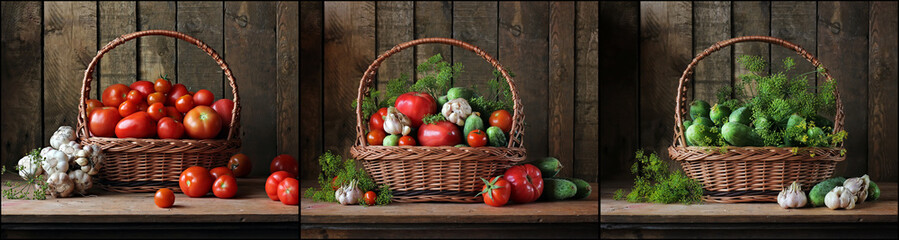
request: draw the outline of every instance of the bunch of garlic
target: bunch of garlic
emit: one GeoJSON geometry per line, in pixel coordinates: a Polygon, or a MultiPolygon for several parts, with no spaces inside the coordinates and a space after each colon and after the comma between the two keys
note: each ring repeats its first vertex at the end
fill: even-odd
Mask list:
{"type": "Polygon", "coordinates": [[[846,209],[853,209],[858,199],[851,191],[846,188],[842,186],[837,186],[826,195],[824,202],[827,207],[831,209],[845,208],[846,209]]]}
{"type": "Polygon", "coordinates": [[[342,205],[356,204],[360,201],[358,200],[363,197],[363,193],[357,186],[357,182],[354,178],[349,184],[342,187],[335,192],[335,196],[339,203],[344,204],[342,205]]]}
{"type": "Polygon", "coordinates": [[[91,175],[97,175],[105,160],[105,156],[97,145],[91,145],[83,146],[76,141],[73,128],[69,126],[62,126],[50,137],[50,146],[43,148],[37,156],[28,155],[19,160],[18,164],[24,168],[18,173],[26,180],[42,175],[46,175],[49,192],[53,197],[68,197],[74,192],[85,194],[87,189],[92,187],[91,175]]]}
{"type": "Polygon", "coordinates": [[[472,114],[472,109],[469,104],[468,101],[463,98],[457,98],[447,102],[443,105],[441,113],[447,120],[459,126],[464,126],[467,117],[472,114]]]}
{"type": "Polygon", "coordinates": [[[851,178],[844,181],[843,186],[853,194],[858,199],[858,203],[863,203],[867,198],[868,192],[868,188],[870,183],[870,179],[867,174],[866,174],[861,177],[851,178]]]}
{"type": "Polygon", "coordinates": [[[383,128],[387,134],[392,134],[397,135],[402,134],[403,136],[407,135],[411,132],[411,128],[412,124],[410,118],[397,110],[396,108],[391,106],[387,110],[387,114],[385,117],[383,124],[383,128]]]}
{"type": "Polygon", "coordinates": [[[777,201],[780,206],[784,208],[800,208],[806,206],[807,200],[805,193],[801,190],[801,186],[798,181],[794,181],[788,189],[784,189],[778,194],[777,201]]]}

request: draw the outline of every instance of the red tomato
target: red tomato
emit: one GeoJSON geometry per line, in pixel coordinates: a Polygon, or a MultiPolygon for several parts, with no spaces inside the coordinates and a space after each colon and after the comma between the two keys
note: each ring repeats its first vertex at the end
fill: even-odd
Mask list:
{"type": "Polygon", "coordinates": [[[147,102],[150,106],[151,105],[158,102],[161,103],[165,104],[165,99],[166,101],[165,94],[160,92],[155,92],[148,95],[147,96],[147,102]]]}
{"type": "Polygon", "coordinates": [[[137,90],[132,90],[127,94],[126,99],[126,101],[142,102],[142,101],[146,100],[144,94],[137,90]]]}
{"type": "Polygon", "coordinates": [[[86,111],[88,118],[87,120],[89,120],[89,118],[93,110],[102,108],[103,106],[102,102],[98,101],[100,100],[93,99],[90,99],[86,100],[86,111]]]}
{"type": "Polygon", "coordinates": [[[213,193],[216,197],[223,198],[227,199],[232,197],[236,194],[237,190],[237,186],[236,181],[234,177],[230,175],[223,175],[218,177],[213,184],[212,189],[213,193]]]}
{"type": "Polygon", "coordinates": [[[279,198],[277,190],[278,186],[282,180],[289,178],[293,178],[295,176],[285,171],[279,171],[274,173],[273,173],[267,178],[265,186],[265,190],[267,194],[271,199],[275,201],[279,201],[279,198]]]}
{"type": "Polygon", "coordinates": [[[172,88],[168,93],[168,95],[166,99],[166,104],[164,105],[171,106],[175,106],[176,101],[182,96],[185,95],[189,94],[189,93],[186,87],[182,84],[175,84],[172,88]]]}
{"type": "Polygon", "coordinates": [[[166,117],[165,108],[163,104],[158,102],[152,104],[148,107],[147,112],[155,121],[158,121],[164,117],[166,117]]]}
{"type": "Polygon", "coordinates": [[[480,130],[481,129],[475,129],[468,133],[467,140],[468,145],[472,147],[479,147],[484,146],[487,144],[488,138],[485,132],[480,130]]]}
{"type": "Polygon", "coordinates": [[[152,82],[141,80],[142,81],[137,81],[131,84],[130,87],[132,90],[136,90],[140,92],[142,96],[146,96],[154,92],[154,85],[152,82]]]}
{"type": "Polygon", "coordinates": [[[243,177],[249,174],[252,168],[252,164],[248,157],[245,154],[239,153],[231,157],[228,164],[228,167],[232,172],[235,177],[243,177]]]}
{"type": "Polygon", "coordinates": [[[100,137],[114,137],[117,123],[121,120],[121,116],[116,108],[108,107],[104,107],[102,108],[96,109],[91,113],[90,118],[89,129],[91,133],[95,136],[100,137]]]}
{"type": "Polygon", "coordinates": [[[279,183],[277,189],[277,194],[279,199],[283,204],[288,205],[297,205],[299,202],[299,183],[297,179],[291,178],[286,178],[279,183]]]}
{"type": "Polygon", "coordinates": [[[286,171],[290,173],[295,176],[299,175],[298,174],[298,164],[296,159],[292,156],[288,154],[283,154],[276,156],[273,160],[270,165],[270,174],[279,171],[286,171]]]}
{"type": "Polygon", "coordinates": [[[423,125],[421,127],[418,131],[418,135],[417,139],[422,146],[453,146],[462,142],[461,132],[456,124],[446,121],[440,121],[435,123],[423,125]]]}
{"type": "Polygon", "coordinates": [[[178,139],[182,138],[185,131],[183,125],[179,122],[169,117],[163,117],[158,121],[157,126],[157,131],[159,138],[164,139],[178,139]]]}
{"type": "Polygon", "coordinates": [[[183,122],[184,116],[183,114],[177,111],[175,107],[167,106],[163,108],[167,117],[170,117],[175,120],[181,122],[183,122]]]}
{"type": "Polygon", "coordinates": [[[222,176],[227,175],[234,177],[233,176],[232,171],[227,167],[221,166],[223,167],[217,167],[210,170],[210,174],[214,177],[213,178],[217,179],[222,176]]]}
{"type": "MultiPolygon", "coordinates": [[[[372,191],[369,191],[364,194],[364,200],[367,205],[371,206],[375,205],[377,197],[376,193],[372,191]]],[[[283,185],[283,182],[282,183],[283,185]]]]}
{"type": "Polygon", "coordinates": [[[175,200],[175,196],[173,192],[173,191],[168,188],[162,188],[156,191],[154,199],[155,205],[161,208],[168,208],[172,206],[175,200]]]}
{"type": "Polygon", "coordinates": [[[512,193],[511,200],[520,203],[528,203],[537,200],[542,194],[544,183],[541,172],[538,168],[530,164],[525,164],[523,165],[516,165],[506,170],[503,176],[512,186],[512,193]]]}
{"type": "Polygon", "coordinates": [[[142,102],[139,102],[138,109],[140,111],[147,111],[149,107],[148,103],[144,101],[140,101],[142,102]]]}
{"type": "Polygon", "coordinates": [[[154,84],[154,89],[156,92],[167,93],[172,89],[172,85],[171,84],[165,77],[160,77],[162,78],[157,79],[154,84]]]}
{"type": "Polygon", "coordinates": [[[193,102],[197,105],[209,106],[213,104],[214,98],[214,94],[210,91],[205,89],[201,89],[196,92],[193,96],[193,102]]]}
{"type": "Polygon", "coordinates": [[[228,99],[220,99],[215,102],[211,107],[222,117],[223,125],[224,128],[230,128],[231,123],[232,119],[232,111],[234,108],[234,104],[232,100],[228,99]]]}
{"type": "Polygon", "coordinates": [[[369,130],[372,131],[376,129],[383,130],[383,124],[387,115],[387,112],[388,108],[384,107],[386,108],[383,108],[379,109],[379,111],[371,115],[369,122],[369,130]]]}
{"type": "Polygon", "coordinates": [[[194,108],[194,104],[193,99],[191,95],[184,95],[177,99],[175,106],[176,108],[179,112],[185,113],[189,111],[194,108]]]}
{"type": "Polygon", "coordinates": [[[208,170],[199,166],[192,166],[182,172],[180,176],[179,183],[180,188],[184,194],[190,197],[201,197],[207,194],[211,189],[214,180],[208,170]]]}
{"type": "Polygon", "coordinates": [[[124,101],[126,102],[122,102],[118,108],[118,112],[122,117],[126,117],[138,111],[139,111],[139,105],[137,102],[131,101],[124,101]]]}
{"type": "Polygon", "coordinates": [[[123,84],[113,84],[106,88],[103,92],[101,100],[104,106],[113,107],[118,107],[121,103],[125,101],[127,95],[131,90],[129,87],[123,84]]]}
{"type": "Polygon", "coordinates": [[[383,140],[386,136],[386,132],[382,131],[384,130],[375,129],[370,131],[367,136],[367,140],[368,144],[373,146],[377,145],[381,145],[383,144],[383,140]]]}
{"type": "Polygon", "coordinates": [[[146,138],[154,136],[156,133],[157,128],[156,123],[146,112],[136,112],[124,118],[116,124],[115,131],[115,135],[119,138],[146,138]]]}
{"type": "Polygon", "coordinates": [[[415,146],[416,144],[416,143],[415,139],[410,136],[402,136],[399,140],[399,146],[415,146]]]}
{"type": "Polygon", "coordinates": [[[195,139],[209,139],[214,137],[218,134],[222,127],[222,121],[219,115],[211,108],[207,106],[197,106],[191,110],[184,116],[184,120],[183,122],[188,136],[195,139]]]}
{"type": "Polygon", "coordinates": [[[490,126],[496,126],[500,128],[504,133],[508,134],[511,129],[512,125],[512,118],[508,111],[504,110],[498,110],[493,112],[490,116],[489,121],[490,126]]]}
{"type": "Polygon", "coordinates": [[[422,125],[422,120],[425,115],[430,114],[438,113],[438,107],[435,99],[427,93],[421,92],[408,92],[397,97],[395,104],[397,110],[410,118],[413,128],[417,128],[422,125]]]}
{"type": "Polygon", "coordinates": [[[331,183],[332,189],[336,191],[336,190],[340,188],[337,184],[337,182],[336,184],[337,176],[336,176],[332,179],[331,183]]]}
{"type": "Polygon", "coordinates": [[[481,178],[485,185],[482,190],[478,195],[484,194],[484,202],[488,205],[496,207],[501,207],[507,203],[513,190],[511,184],[500,176],[497,176],[489,182],[481,178]]]}

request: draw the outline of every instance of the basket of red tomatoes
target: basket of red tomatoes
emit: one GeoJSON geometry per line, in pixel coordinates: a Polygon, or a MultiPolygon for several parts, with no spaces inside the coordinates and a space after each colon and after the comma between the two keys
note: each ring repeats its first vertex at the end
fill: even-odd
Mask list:
{"type": "MultiPolygon", "coordinates": [[[[525,159],[526,151],[522,144],[524,115],[518,91],[509,72],[484,50],[465,42],[448,38],[423,38],[399,44],[381,55],[370,65],[361,78],[356,103],[357,137],[351,152],[354,158],[362,162],[365,169],[376,183],[389,186],[395,202],[483,202],[483,196],[477,196],[484,186],[483,178],[487,179],[501,174],[512,165],[525,159]],[[391,56],[403,50],[421,44],[445,44],[466,49],[480,56],[497,70],[494,74],[505,80],[487,83],[504,87],[507,83],[511,98],[504,105],[512,108],[478,112],[480,100],[462,86],[449,89],[445,96],[433,96],[442,92],[410,91],[397,96],[384,107],[363,115],[364,101],[371,96],[373,78],[381,63],[391,56]],[[490,126],[479,122],[490,119],[490,126]]],[[[445,71],[437,71],[443,76],[452,70],[447,67],[445,71]]],[[[427,79],[423,78],[416,81],[416,85],[427,79]]],[[[388,92],[393,83],[388,83],[388,92]]]]}
{"type": "Polygon", "coordinates": [[[238,152],[241,145],[239,134],[240,107],[236,82],[226,62],[212,49],[200,40],[179,32],[164,30],[146,30],[123,35],[110,42],[100,50],[87,67],[82,84],[76,135],[83,145],[96,144],[103,150],[107,158],[96,182],[103,189],[118,192],[153,192],[165,186],[180,192],[179,177],[183,170],[192,166],[200,166],[208,169],[226,165],[230,157],[238,152]],[[229,82],[234,99],[216,99],[211,91],[203,89],[191,93],[184,84],[174,84],[164,77],[153,81],[136,81],[130,85],[114,84],[104,89],[100,100],[88,99],[94,70],[105,53],[126,42],[140,37],[157,35],[180,39],[195,45],[212,57],[222,69],[229,82]]]}

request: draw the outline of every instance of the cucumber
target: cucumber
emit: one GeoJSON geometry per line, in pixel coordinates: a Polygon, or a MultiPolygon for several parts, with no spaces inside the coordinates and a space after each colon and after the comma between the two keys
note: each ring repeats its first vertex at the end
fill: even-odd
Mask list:
{"type": "Polygon", "coordinates": [[[763,130],[767,130],[771,128],[773,124],[767,117],[758,117],[760,118],[756,118],[753,122],[755,129],[763,130]]]}
{"type": "Polygon", "coordinates": [[[439,96],[437,99],[438,109],[441,109],[443,105],[447,102],[448,102],[448,100],[447,96],[439,96]]]}
{"type": "Polygon", "coordinates": [[[715,125],[713,121],[709,118],[705,117],[701,117],[697,119],[695,119],[693,124],[695,125],[696,124],[703,125],[709,127],[714,127],[715,125]]]}
{"type": "Polygon", "coordinates": [[[577,192],[576,193],[572,198],[573,199],[582,199],[588,197],[592,191],[592,189],[588,182],[585,181],[581,179],[573,178],[564,178],[562,179],[568,180],[575,184],[577,188],[577,192]]]}
{"type": "Polygon", "coordinates": [[[572,182],[568,180],[563,179],[549,178],[544,178],[544,188],[543,192],[540,197],[541,200],[553,201],[557,201],[566,199],[575,196],[578,190],[576,185],[572,182]]]}
{"type": "MultiPolygon", "coordinates": [[[[823,130],[819,127],[811,127],[813,128],[809,128],[807,134],[810,142],[813,142],[822,143],[821,139],[825,138],[825,135],[823,130]]],[[[822,145],[817,145],[813,147],[825,147],[822,145]]]]}
{"type": "Polygon", "coordinates": [[[706,102],[702,100],[696,100],[691,103],[690,110],[690,116],[692,120],[695,120],[700,117],[709,117],[710,105],[706,102]]]}
{"type": "Polygon", "coordinates": [[[871,181],[869,183],[868,192],[868,196],[866,200],[867,201],[873,201],[878,199],[881,193],[879,187],[875,182],[871,181]]]}
{"type": "Polygon", "coordinates": [[[710,146],[713,142],[716,136],[715,136],[714,132],[711,131],[712,127],[707,126],[699,124],[695,124],[690,126],[685,133],[685,138],[691,143],[695,146],[710,146]]]}
{"type": "Polygon", "coordinates": [[[721,126],[722,125],[728,121],[728,118],[731,113],[731,109],[729,107],[716,104],[711,108],[710,113],[710,118],[717,126],[721,126]]]}
{"type": "Polygon", "coordinates": [[[732,112],[729,117],[729,121],[732,122],[737,122],[748,126],[751,122],[751,118],[752,112],[746,107],[740,107],[732,112]]]}
{"type": "Polygon", "coordinates": [[[689,120],[687,120],[683,122],[683,125],[685,129],[692,125],[693,123],[693,121],[689,120]]]}
{"type": "Polygon", "coordinates": [[[483,121],[478,112],[475,112],[466,118],[462,133],[463,137],[467,137],[468,134],[472,131],[476,129],[479,129],[483,131],[486,131],[486,129],[483,121]]]}
{"type": "Polygon", "coordinates": [[[541,172],[541,176],[544,178],[548,178],[555,177],[560,171],[563,166],[561,164],[559,160],[553,157],[545,157],[529,163],[537,167],[541,172]]]}
{"type": "Polygon", "coordinates": [[[824,200],[826,196],[831,190],[837,186],[842,186],[846,179],[842,177],[836,177],[821,182],[815,185],[809,192],[809,203],[816,207],[824,206],[824,200]]]}
{"type": "Polygon", "coordinates": [[[786,125],[785,129],[784,138],[784,142],[787,147],[796,147],[801,146],[802,143],[794,140],[794,137],[798,137],[804,134],[807,134],[807,132],[801,129],[793,129],[801,125],[805,125],[806,121],[805,118],[797,114],[792,114],[789,118],[786,125]]]}
{"type": "Polygon", "coordinates": [[[446,97],[447,101],[452,100],[458,98],[462,98],[466,100],[466,101],[470,101],[473,96],[474,96],[474,92],[470,89],[463,87],[456,87],[449,89],[446,95],[446,97]]]}
{"type": "Polygon", "coordinates": [[[734,146],[758,146],[762,145],[763,141],[760,136],[756,133],[749,127],[740,123],[734,122],[729,122],[723,125],[721,129],[722,136],[728,143],[734,146]]]}
{"type": "Polygon", "coordinates": [[[503,147],[507,145],[506,137],[505,136],[503,132],[499,127],[495,126],[490,126],[492,127],[487,128],[488,141],[490,146],[497,147],[503,147]]]}
{"type": "MultiPolygon", "coordinates": [[[[687,120],[683,122],[684,126],[684,131],[685,133],[687,128],[688,129],[693,123],[693,121],[689,120],[687,120]]],[[[693,144],[690,140],[690,139],[685,136],[686,145],[689,146],[693,146],[693,144]]]]}

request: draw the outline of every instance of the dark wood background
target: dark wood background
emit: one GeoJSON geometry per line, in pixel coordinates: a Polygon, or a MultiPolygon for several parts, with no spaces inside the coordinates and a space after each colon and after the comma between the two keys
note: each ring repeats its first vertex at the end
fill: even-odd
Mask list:
{"type": "MultiPolygon", "coordinates": [[[[686,2],[601,2],[600,7],[601,44],[600,97],[601,101],[600,142],[601,173],[603,179],[629,172],[635,150],[641,147],[658,153],[667,159],[667,149],[673,140],[674,104],[678,79],[693,57],[716,42],[737,36],[766,35],[777,37],[798,44],[816,56],[837,80],[845,114],[845,129],[849,134],[844,146],[848,149],[846,161],[838,164],[834,175],[852,177],[868,174],[874,180],[897,181],[897,123],[897,54],[897,2],[838,2],[746,1],[686,2]]],[[[689,98],[715,101],[715,91],[721,86],[731,85],[734,78],[744,72],[733,59],[741,54],[761,55],[767,60],[779,61],[787,55],[796,59],[799,72],[813,71],[813,66],[791,51],[764,43],[747,43],[726,48],[706,58],[698,65],[688,93],[689,98]]],[[[681,167],[672,162],[671,169],[681,167]]],[[[818,83],[813,77],[809,82],[818,83]]]]}
{"type": "MultiPolygon", "coordinates": [[[[299,111],[297,94],[299,85],[299,33],[298,2],[134,2],[5,2],[2,6],[2,88],[0,99],[3,108],[0,156],[7,167],[12,166],[30,149],[49,145],[49,138],[60,125],[75,126],[78,102],[84,71],[99,48],[120,35],[142,30],[157,29],[175,30],[202,40],[223,56],[230,66],[237,82],[240,96],[242,152],[249,156],[255,164],[251,175],[262,176],[268,174],[269,161],[281,153],[299,156],[299,111]]],[[[161,74],[166,74],[176,83],[183,83],[192,91],[208,89],[218,98],[232,98],[231,90],[218,65],[206,54],[191,44],[169,37],[151,36],[130,41],[107,53],[100,63],[90,96],[99,100],[99,95],[107,86],[118,83],[129,84],[137,80],[155,80],[161,74]]]]}
{"type": "MultiPolygon", "coordinates": [[[[426,2],[368,2],[304,2],[300,3],[301,59],[300,103],[302,107],[300,137],[301,173],[302,179],[315,179],[320,171],[317,158],[322,152],[330,150],[347,157],[356,137],[354,109],[350,107],[357,94],[361,75],[377,56],[397,44],[418,38],[433,37],[449,37],[462,40],[484,49],[517,75],[515,79],[523,102],[526,119],[524,143],[530,159],[554,155],[564,164],[560,176],[573,176],[593,182],[597,180],[599,133],[598,122],[598,2],[452,2],[448,1],[426,2]]],[[[378,88],[382,90],[387,80],[405,73],[413,77],[415,65],[439,52],[448,60],[463,63],[466,72],[453,82],[455,86],[478,86],[482,90],[491,76],[491,66],[476,55],[463,49],[431,44],[408,49],[389,58],[378,71],[378,88]]]]}

